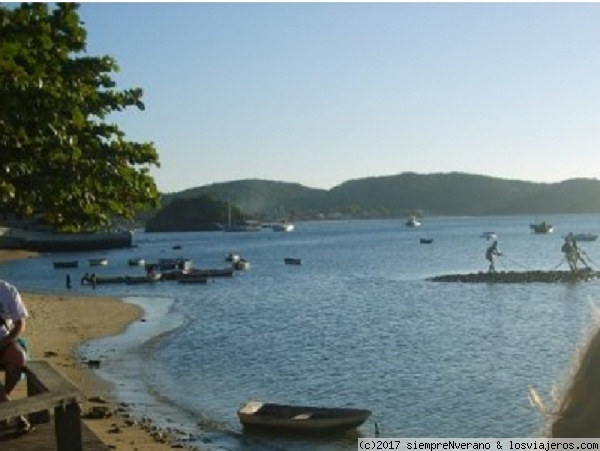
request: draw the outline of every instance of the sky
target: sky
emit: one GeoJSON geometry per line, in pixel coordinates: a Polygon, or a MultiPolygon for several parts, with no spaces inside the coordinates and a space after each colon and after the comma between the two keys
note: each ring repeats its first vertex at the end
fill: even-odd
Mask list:
{"type": "Polygon", "coordinates": [[[79,14],[88,33],[88,54],[115,56],[121,70],[112,76],[120,89],[143,87],[146,111],[131,110],[112,117],[131,140],[156,144],[162,166],[151,171],[161,192],[174,192],[208,184],[253,178],[296,183],[325,190],[352,179],[416,172],[424,174],[455,171],[503,178],[552,183],[571,178],[600,178],[600,57],[600,3],[82,3],[79,14]]]}

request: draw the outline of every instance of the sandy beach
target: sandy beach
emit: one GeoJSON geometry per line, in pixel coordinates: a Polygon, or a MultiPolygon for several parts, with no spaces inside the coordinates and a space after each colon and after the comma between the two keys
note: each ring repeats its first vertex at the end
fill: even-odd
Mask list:
{"type": "MultiPolygon", "coordinates": [[[[123,332],[129,324],[142,318],[143,313],[140,308],[113,298],[50,295],[26,293],[22,292],[22,296],[30,314],[26,327],[25,335],[31,346],[33,359],[47,359],[53,364],[83,392],[88,400],[81,405],[84,416],[94,407],[104,406],[112,413],[110,417],[99,419],[83,419],[89,428],[106,444],[113,449],[121,450],[160,451],[173,449],[173,443],[166,431],[159,430],[150,423],[136,421],[129,417],[126,407],[120,404],[109,383],[101,379],[83,362],[78,361],[76,353],[77,347],[82,343],[92,339],[119,334],[123,332]]],[[[12,251],[0,250],[0,265],[8,260],[23,258],[34,258],[35,254],[22,251],[12,251]]],[[[21,383],[15,393],[15,398],[25,395],[25,384],[21,383]]],[[[0,266],[0,279],[2,274],[0,266]]]]}

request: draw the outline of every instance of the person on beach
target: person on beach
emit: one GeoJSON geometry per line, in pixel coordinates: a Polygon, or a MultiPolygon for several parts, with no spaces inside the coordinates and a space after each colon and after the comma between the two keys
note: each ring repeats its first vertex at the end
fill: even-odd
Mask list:
{"type": "MultiPolygon", "coordinates": [[[[21,335],[25,329],[26,320],[29,315],[25,305],[17,288],[4,280],[0,280],[0,366],[5,372],[5,378],[4,385],[0,384],[0,402],[9,402],[10,394],[21,378],[22,372],[27,360],[27,353],[25,347],[25,342],[21,335]]],[[[16,420],[20,430],[24,432],[31,430],[31,426],[25,417],[20,417],[16,420]]]]}
{"type": "Polygon", "coordinates": [[[490,263],[488,271],[489,273],[495,272],[495,257],[498,256],[502,255],[500,251],[498,249],[498,243],[496,239],[491,245],[487,248],[485,256],[486,258],[490,263]]]}

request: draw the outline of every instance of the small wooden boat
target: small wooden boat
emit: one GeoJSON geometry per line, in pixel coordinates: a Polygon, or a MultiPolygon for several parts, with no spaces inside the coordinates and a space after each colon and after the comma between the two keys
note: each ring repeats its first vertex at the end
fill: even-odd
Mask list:
{"type": "Polygon", "coordinates": [[[145,259],[143,258],[131,258],[133,259],[128,259],[128,261],[127,262],[129,266],[144,266],[145,264],[145,259]]]}
{"type": "Polygon", "coordinates": [[[178,258],[163,258],[158,260],[158,262],[148,263],[144,263],[144,266],[147,271],[153,270],[158,271],[181,270],[189,270],[192,266],[192,261],[189,259],[180,257],[178,258]]]}
{"type": "Polygon", "coordinates": [[[125,276],[125,284],[136,284],[153,283],[161,280],[162,275],[159,273],[150,273],[144,276],[125,276]]]}
{"type": "Polygon", "coordinates": [[[423,244],[429,244],[433,243],[433,238],[420,238],[420,243],[423,244]]]}
{"type": "Polygon", "coordinates": [[[78,261],[77,260],[73,261],[54,261],[52,266],[56,269],[73,268],[77,268],[78,266],[78,261]]]}
{"type": "Polygon", "coordinates": [[[212,277],[233,277],[235,270],[232,268],[216,268],[212,269],[194,269],[187,271],[188,277],[193,275],[197,276],[212,277]]]}
{"type": "Polygon", "coordinates": [[[108,265],[108,258],[94,258],[92,259],[88,259],[89,265],[92,266],[104,266],[108,265]]]}
{"type": "Polygon", "coordinates": [[[250,262],[242,258],[239,259],[239,260],[233,263],[232,262],[232,267],[236,270],[246,270],[250,268],[250,262]]]}
{"type": "Polygon", "coordinates": [[[371,410],[351,408],[333,408],[286,405],[251,401],[242,406],[237,413],[239,420],[245,428],[260,428],[277,430],[300,431],[309,433],[328,432],[336,431],[340,432],[356,428],[363,424],[371,414],[371,410]]]}
{"type": "Polygon", "coordinates": [[[302,258],[284,258],[284,263],[288,265],[301,265],[302,260],[300,259],[302,258]]]}
{"type": "MultiPolygon", "coordinates": [[[[95,283],[99,285],[102,284],[112,284],[123,283],[127,280],[125,276],[95,276],[95,283]]],[[[84,275],[84,279],[82,279],[82,283],[84,281],[88,284],[94,284],[90,276],[86,277],[84,275]]]]}

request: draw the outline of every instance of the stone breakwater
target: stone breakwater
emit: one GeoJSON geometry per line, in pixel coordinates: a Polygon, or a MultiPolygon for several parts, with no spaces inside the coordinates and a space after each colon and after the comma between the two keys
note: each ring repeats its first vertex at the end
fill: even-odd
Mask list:
{"type": "Polygon", "coordinates": [[[483,272],[464,274],[452,274],[436,276],[426,279],[429,281],[440,282],[479,283],[570,283],[594,280],[600,277],[600,272],[585,269],[577,271],[526,271],[518,272],[514,271],[488,272],[483,272]]]}

